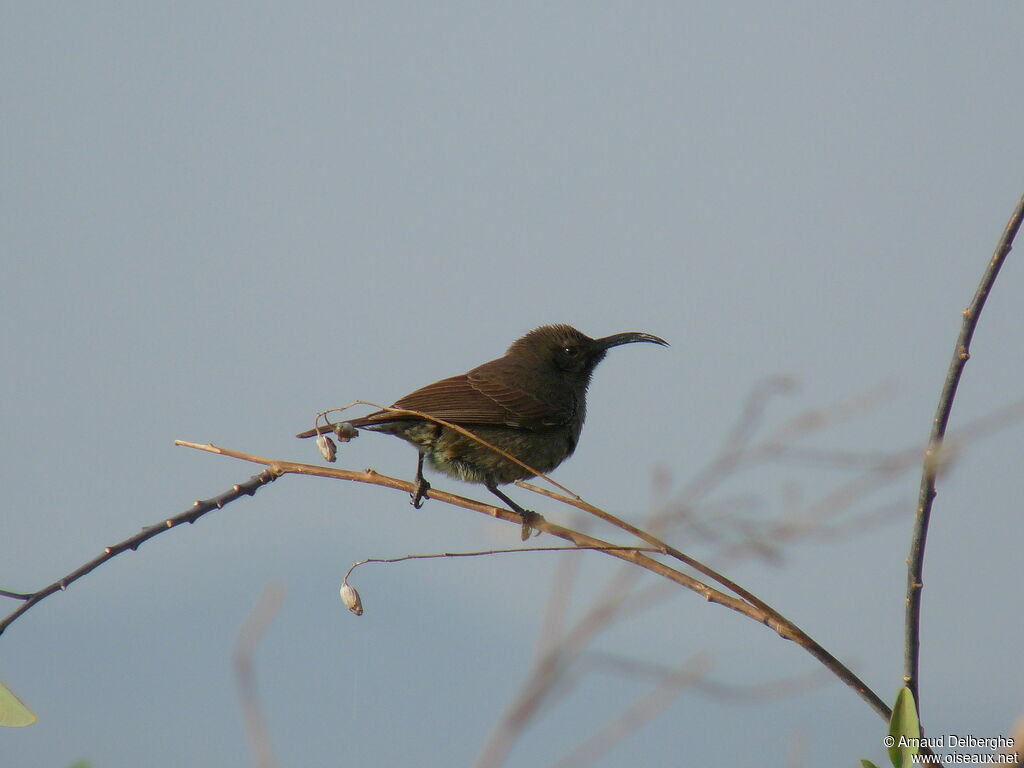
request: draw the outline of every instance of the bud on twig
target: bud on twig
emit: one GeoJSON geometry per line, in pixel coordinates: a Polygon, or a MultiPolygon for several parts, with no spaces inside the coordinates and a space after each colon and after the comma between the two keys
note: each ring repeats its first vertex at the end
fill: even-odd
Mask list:
{"type": "Polygon", "coordinates": [[[334,442],[328,435],[320,434],[317,438],[316,443],[324,459],[329,462],[334,462],[336,459],[336,445],[334,442]]]}
{"type": "Polygon", "coordinates": [[[341,422],[334,425],[334,433],[339,442],[348,442],[359,434],[358,430],[352,426],[351,422],[341,422]]]}
{"type": "Polygon", "coordinates": [[[351,612],[358,616],[363,614],[363,609],[360,596],[354,588],[346,581],[342,583],[340,591],[342,601],[351,612]]]}

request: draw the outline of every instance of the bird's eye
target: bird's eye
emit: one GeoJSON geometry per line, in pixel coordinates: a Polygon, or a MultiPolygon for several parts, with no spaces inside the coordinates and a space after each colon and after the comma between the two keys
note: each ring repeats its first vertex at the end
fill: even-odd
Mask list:
{"type": "Polygon", "coordinates": [[[577,355],[579,348],[572,345],[568,345],[563,347],[562,352],[568,357],[573,357],[577,355]]]}

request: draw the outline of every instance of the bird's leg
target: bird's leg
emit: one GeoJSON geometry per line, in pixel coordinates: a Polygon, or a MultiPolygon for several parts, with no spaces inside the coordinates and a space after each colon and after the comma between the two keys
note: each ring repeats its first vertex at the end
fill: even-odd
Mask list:
{"type": "Polygon", "coordinates": [[[427,493],[432,487],[425,478],[423,474],[424,453],[420,452],[419,454],[416,477],[416,484],[411,495],[411,504],[417,509],[421,508],[427,493]]]}
{"type": "Polygon", "coordinates": [[[486,487],[495,495],[511,508],[511,510],[520,515],[522,522],[521,540],[526,541],[530,536],[533,529],[532,523],[536,521],[539,516],[536,512],[524,509],[497,488],[495,484],[487,482],[486,487]]]}

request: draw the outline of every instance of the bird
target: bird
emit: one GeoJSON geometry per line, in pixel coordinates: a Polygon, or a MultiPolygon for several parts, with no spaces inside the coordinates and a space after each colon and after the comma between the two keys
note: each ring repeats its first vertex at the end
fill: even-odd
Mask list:
{"type": "Polygon", "coordinates": [[[463,374],[439,380],[400,398],[391,407],[420,412],[459,426],[520,460],[529,470],[452,428],[415,416],[382,410],[344,422],[330,423],[299,433],[297,438],[312,438],[335,431],[346,440],[361,428],[400,437],[417,448],[419,455],[411,504],[419,509],[431,486],[423,475],[424,461],[443,474],[468,482],[481,484],[522,518],[524,540],[529,536],[536,513],[521,507],[498,488],[503,485],[552,471],[575,452],[586,416],[586,393],[594,371],[611,347],[641,342],[669,346],[665,340],[647,332],[625,332],[594,339],[566,324],[540,325],[512,343],[503,357],[484,363],[463,374]]]}

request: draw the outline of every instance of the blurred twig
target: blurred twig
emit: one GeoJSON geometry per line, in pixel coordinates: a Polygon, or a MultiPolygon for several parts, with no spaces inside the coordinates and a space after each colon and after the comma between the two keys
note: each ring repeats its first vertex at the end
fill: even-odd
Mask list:
{"type": "Polygon", "coordinates": [[[271,584],[266,586],[239,630],[236,640],[233,656],[235,673],[250,745],[258,768],[274,768],[277,764],[273,754],[268,731],[257,691],[253,662],[255,651],[282,604],[284,597],[284,588],[271,584]]]}
{"type": "Polygon", "coordinates": [[[646,693],[640,696],[616,715],[598,727],[588,739],[579,744],[563,757],[552,764],[552,768],[574,768],[591,763],[638,728],[658,715],[683,690],[701,680],[707,673],[711,659],[705,655],[699,654],[690,658],[674,669],[665,670],[646,693]]]}
{"type": "Polygon", "coordinates": [[[735,703],[754,704],[800,694],[820,687],[832,679],[824,670],[816,669],[812,673],[747,685],[725,683],[711,678],[711,655],[697,652],[677,667],[651,663],[599,651],[588,651],[580,659],[583,663],[577,673],[581,674],[586,668],[626,675],[631,679],[646,679],[651,681],[652,687],[616,715],[595,729],[590,736],[553,764],[552,768],[573,768],[592,762],[639,728],[656,717],[681,693],[693,691],[702,695],[735,703]]]}
{"type": "MultiPolygon", "coordinates": [[[[782,698],[816,689],[833,680],[824,669],[816,668],[807,674],[750,684],[731,684],[712,679],[709,675],[703,675],[692,683],[693,688],[710,697],[735,703],[755,703],[782,698]]],[[[606,652],[590,650],[581,657],[584,666],[589,665],[600,671],[608,671],[626,675],[632,678],[645,678],[657,681],[674,670],[666,665],[642,661],[606,652]]]]}

